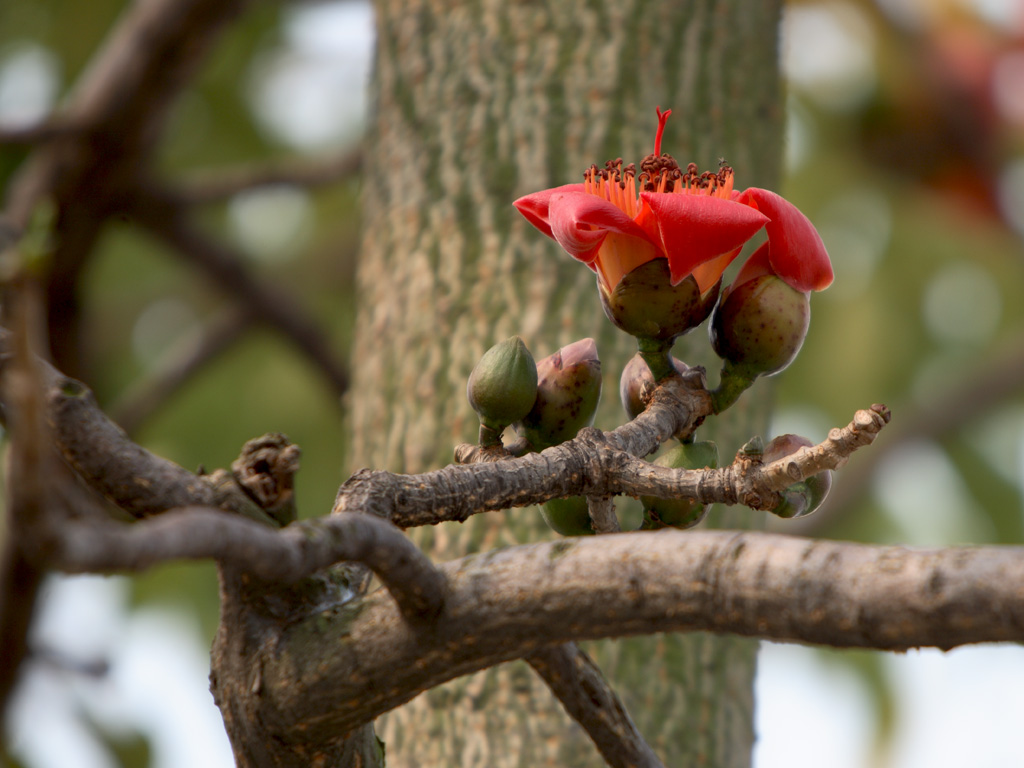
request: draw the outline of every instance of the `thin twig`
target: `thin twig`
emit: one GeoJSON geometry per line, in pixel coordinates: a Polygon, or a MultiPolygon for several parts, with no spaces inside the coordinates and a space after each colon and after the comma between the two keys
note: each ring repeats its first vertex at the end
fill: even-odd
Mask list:
{"type": "Polygon", "coordinates": [[[601,497],[587,497],[588,511],[594,531],[598,533],[613,533],[620,532],[621,528],[615,511],[613,498],[609,496],[601,497]]]}
{"type": "Polygon", "coordinates": [[[231,309],[223,312],[212,320],[199,334],[192,334],[171,348],[146,377],[134,383],[109,409],[111,418],[130,434],[134,433],[184,385],[208,364],[233,345],[251,325],[251,314],[243,310],[231,309]]]}
{"type": "Polygon", "coordinates": [[[597,665],[574,642],[543,648],[525,659],[551,689],[571,717],[585,729],[607,764],[613,768],[663,768],[663,764],[640,733],[620,699],[605,679],[597,665]]]}
{"type": "Polygon", "coordinates": [[[204,273],[227,295],[236,299],[244,309],[256,319],[275,329],[291,340],[321,371],[339,396],[347,390],[349,383],[348,372],[337,357],[317,323],[284,292],[254,278],[241,255],[228,245],[215,241],[194,227],[187,219],[186,208],[171,196],[152,189],[139,191],[128,204],[128,213],[157,237],[173,247],[188,262],[204,273]]]}

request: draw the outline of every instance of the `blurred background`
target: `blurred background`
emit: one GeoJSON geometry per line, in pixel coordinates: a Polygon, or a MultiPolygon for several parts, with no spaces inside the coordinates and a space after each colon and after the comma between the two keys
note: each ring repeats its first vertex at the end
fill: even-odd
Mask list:
{"type": "MultiPolygon", "coordinates": [[[[813,300],[814,324],[799,359],[778,381],[774,433],[794,431],[817,440],[870,402],[885,402],[896,415],[883,440],[840,472],[830,502],[816,516],[773,529],[847,540],[927,546],[1024,541],[1024,6],[1017,0],[840,0],[789,3],[782,32],[784,72],[788,83],[785,194],[815,222],[834,260],[836,283],[813,300]]],[[[257,5],[231,31],[175,110],[160,159],[165,174],[202,190],[218,170],[295,157],[331,158],[338,173],[316,186],[275,185],[209,196],[203,224],[240,248],[257,274],[287,289],[321,323],[340,359],[347,356],[353,311],[352,276],[358,233],[359,175],[348,159],[359,148],[373,40],[372,7],[362,0],[257,5]]],[[[180,386],[161,389],[167,374],[227,326],[219,296],[163,247],[125,226],[108,229],[86,276],[84,328],[86,375],[100,402],[148,448],[189,468],[228,466],[246,440],[269,431],[282,431],[304,449],[297,493],[303,515],[325,514],[348,470],[344,455],[345,406],[314,366],[269,331],[236,332],[180,386]]],[[[34,639],[37,651],[27,667],[5,735],[16,759],[26,766],[224,766],[232,763],[219,715],[207,690],[208,650],[216,624],[216,581],[212,565],[174,565],[134,578],[53,578],[46,587],[34,639]]],[[[999,646],[893,655],[765,645],[758,679],[757,768],[1024,766],[1024,648],[999,646]]],[[[0,130],[31,126],[61,100],[124,6],[123,0],[8,0],[0,6],[0,130]]],[[[0,185],[28,153],[25,146],[0,145],[0,185]]]]}

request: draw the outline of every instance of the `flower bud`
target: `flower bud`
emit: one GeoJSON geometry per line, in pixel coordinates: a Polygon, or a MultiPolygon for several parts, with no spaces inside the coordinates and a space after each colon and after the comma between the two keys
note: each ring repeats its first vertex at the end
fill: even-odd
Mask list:
{"type": "MultiPolygon", "coordinates": [[[[788,519],[805,516],[813,512],[823,503],[831,487],[832,477],[831,471],[825,470],[786,488],[782,493],[783,501],[771,512],[779,517],[788,519]]],[[[794,453],[804,447],[814,445],[809,439],[794,434],[787,434],[776,437],[765,447],[764,462],[767,463],[781,459],[794,453]]]]}
{"type": "MultiPolygon", "coordinates": [[[[627,364],[623,370],[620,380],[619,394],[624,409],[630,420],[634,419],[646,408],[643,395],[655,386],[654,378],[646,362],[638,352],[627,364]]],[[[671,361],[676,370],[682,375],[689,369],[686,363],[673,357],[671,361]]]]}
{"type": "Polygon", "coordinates": [[[809,326],[809,294],[794,290],[775,274],[764,274],[748,280],[727,290],[715,311],[710,328],[711,342],[715,352],[741,373],[751,379],[761,375],[771,375],[785,369],[799,352],[809,326]]]}
{"type": "MultiPolygon", "coordinates": [[[[692,499],[665,499],[652,496],[641,496],[640,500],[644,509],[644,518],[641,528],[646,530],[670,527],[682,529],[693,527],[702,521],[711,506],[692,499]]],[[[654,464],[675,469],[695,469],[716,468],[718,464],[718,450],[715,442],[703,441],[704,442],[683,443],[671,449],[655,460],[654,464]]]]}
{"type": "Polygon", "coordinates": [[[532,408],[519,422],[520,429],[533,448],[539,451],[573,438],[584,427],[592,425],[600,399],[601,387],[601,366],[593,339],[588,338],[570,344],[537,363],[538,382],[536,388],[536,398],[532,408]]]}
{"type": "Polygon", "coordinates": [[[718,296],[720,281],[702,295],[693,276],[688,276],[676,285],[671,283],[668,259],[656,257],[627,273],[610,292],[599,279],[598,283],[602,305],[607,316],[617,327],[636,337],[664,340],[672,340],[700,325],[711,312],[718,296]]]}
{"type": "Polygon", "coordinates": [[[533,357],[519,336],[514,336],[490,348],[481,358],[471,373],[467,386],[467,396],[472,407],[478,414],[482,424],[498,432],[522,418],[529,412],[537,397],[538,372],[533,357]]]}
{"type": "Polygon", "coordinates": [[[574,496],[562,499],[553,499],[544,503],[541,510],[544,520],[552,530],[564,536],[570,536],[591,535],[595,533],[588,510],[588,504],[586,498],[581,496],[574,496]]]}

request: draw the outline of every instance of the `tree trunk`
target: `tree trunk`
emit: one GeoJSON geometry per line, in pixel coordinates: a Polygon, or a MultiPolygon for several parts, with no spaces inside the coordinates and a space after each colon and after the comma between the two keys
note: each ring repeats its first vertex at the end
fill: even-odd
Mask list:
{"type": "MultiPolygon", "coordinates": [[[[450,462],[454,444],[476,438],[477,421],[465,398],[465,380],[480,354],[495,342],[519,333],[538,359],[570,341],[590,335],[597,340],[605,369],[605,395],[597,426],[610,429],[624,419],[616,394],[620,372],[636,343],[605,321],[592,274],[527,224],[510,205],[521,194],[581,180],[585,168],[619,156],[637,163],[653,150],[656,106],[673,109],[662,148],[680,160],[716,170],[721,156],[735,168],[738,188],[775,185],[778,181],[783,108],[777,66],[777,27],[781,4],[718,0],[667,3],[624,0],[533,2],[377,0],[377,52],[367,150],[363,246],[358,276],[360,305],[353,363],[351,465],[418,473],[450,462]]],[[[729,637],[671,635],[602,643],[588,649],[621,693],[640,729],[668,765],[744,766],[750,762],[756,642],[729,637]]],[[[377,724],[391,766],[599,766],[599,755],[524,661],[455,681],[420,697],[377,724]]],[[[436,561],[512,543],[554,537],[533,509],[472,517],[468,522],[420,531],[418,541],[436,561]]],[[[706,427],[728,458],[743,440],[765,429],[767,389],[762,382],[717,424],[706,427]]],[[[675,354],[690,363],[707,363],[713,383],[717,375],[703,329],[678,343],[675,354]]],[[[744,527],[759,518],[743,508],[717,517],[721,525],[744,527]]]]}

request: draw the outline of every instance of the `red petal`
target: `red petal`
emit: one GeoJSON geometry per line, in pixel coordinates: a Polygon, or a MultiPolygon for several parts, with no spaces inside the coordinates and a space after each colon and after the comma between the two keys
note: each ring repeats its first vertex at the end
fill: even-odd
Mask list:
{"type": "Polygon", "coordinates": [[[572,191],[556,192],[549,197],[548,219],[552,231],[552,235],[569,254],[583,262],[590,263],[596,259],[598,251],[607,234],[613,232],[650,242],[650,238],[631,217],[609,201],[586,192],[572,191]]]}
{"type": "Polygon", "coordinates": [[[549,221],[549,209],[550,199],[553,194],[569,191],[583,191],[584,184],[570,184],[540,191],[524,196],[512,203],[526,219],[544,234],[550,237],[554,237],[549,221]]]}
{"type": "Polygon", "coordinates": [[[774,273],[769,260],[769,242],[764,242],[748,258],[729,287],[725,288],[722,293],[721,301],[724,301],[727,296],[733,289],[750,280],[763,275],[774,273]]]}
{"type": "Polygon", "coordinates": [[[668,257],[672,284],[676,284],[690,274],[695,267],[716,257],[737,249],[767,223],[768,218],[751,207],[720,198],[700,195],[642,192],[641,197],[650,207],[655,219],[663,248],[668,257]]]}
{"type": "Polygon", "coordinates": [[[770,217],[771,221],[766,226],[772,270],[788,284],[798,291],[823,290],[833,282],[833,270],[826,250],[818,233],[807,217],[793,205],[774,192],[757,188],[749,188],[743,194],[742,199],[770,217]]]}

